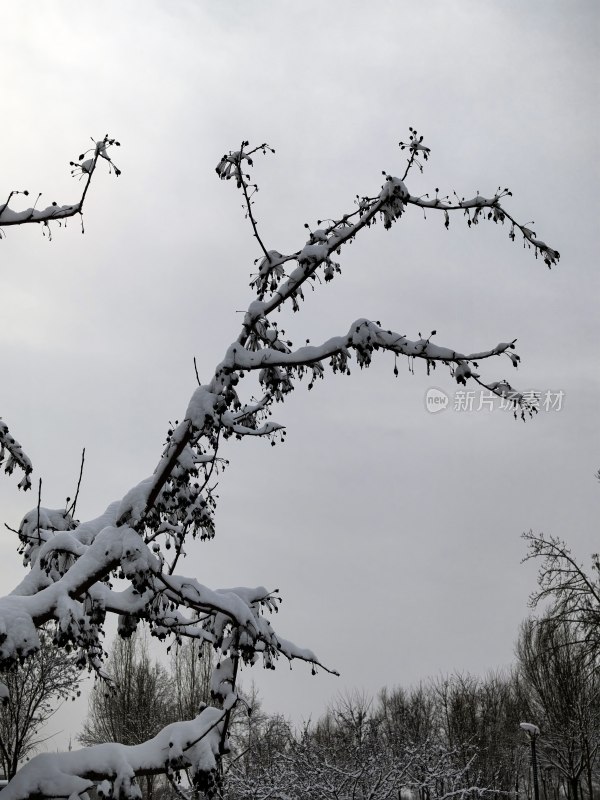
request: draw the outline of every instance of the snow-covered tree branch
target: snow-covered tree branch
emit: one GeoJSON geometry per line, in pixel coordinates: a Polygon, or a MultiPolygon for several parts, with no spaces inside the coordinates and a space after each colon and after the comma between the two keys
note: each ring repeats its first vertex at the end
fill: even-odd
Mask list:
{"type": "MultiPolygon", "coordinates": [[[[77,162],[70,162],[72,175],[85,179],[79,200],[72,204],[59,205],[56,201],[42,209],[35,208],[42,195],[39,193],[33,207],[17,210],[10,207],[9,203],[18,195],[29,196],[29,190],[14,190],[10,192],[6,201],[0,204],[0,239],[4,238],[3,227],[35,223],[42,224],[44,233],[51,239],[52,231],[50,223],[56,222],[60,225],[62,220],[80,214],[83,233],[83,207],[99,158],[103,158],[118,177],[122,172],[112,161],[108,151],[111,146],[121,146],[117,140],[106,135],[103,139],[96,141],[91,149],[80,155],[77,162]]],[[[23,471],[23,476],[18,487],[25,490],[31,488],[32,463],[17,440],[12,436],[6,423],[0,417],[0,466],[4,465],[4,471],[10,475],[16,467],[23,471]]]]}
{"type": "MultiPolygon", "coordinates": [[[[497,223],[511,222],[510,238],[519,230],[526,245],[542,256],[550,267],[560,256],[525,226],[517,224],[500,203],[508,190],[469,200],[428,199],[411,195],[405,180],[429,153],[416,131],[411,131],[408,162],[402,178],[386,174],[382,189],[371,196],[357,197],[356,209],[326,222],[321,221],[297,250],[287,256],[267,247],[260,237],[253,209],[255,186],[246,172],[256,151],[267,153],[267,144],[252,149],[247,142],[221,159],[216,171],[222,179],[233,178],[243,195],[247,216],[262,253],[251,282],[254,294],[245,312],[241,329],[211,376],[194,391],[181,422],[171,428],[155,470],[93,521],[79,522],[69,510],[36,508],[24,517],[17,533],[28,574],[10,595],[0,599],[0,668],[7,668],[30,657],[39,646],[38,626],[53,623],[55,644],[78,651],[79,663],[107,679],[103,669],[102,630],[107,612],[119,615],[119,633],[126,638],[143,619],[158,639],[191,637],[211,643],[219,655],[211,685],[215,706],[204,708],[195,719],[169,725],[150,741],[132,747],[116,744],[98,745],[73,753],[39,756],[23,767],[3,794],[4,800],[79,795],[98,784],[102,796],[139,797],[135,777],[162,772],[172,776],[188,768],[201,789],[217,784],[221,758],[227,751],[227,731],[231,710],[238,701],[236,685],[240,668],[261,661],[271,669],[279,657],[311,663],[313,669],[326,668],[312,651],[295,645],[278,635],[265,615],[278,609],[279,595],[264,588],[210,589],[177,569],[187,540],[214,537],[214,477],[224,465],[218,450],[223,439],[259,436],[275,441],[285,436],[283,425],[269,420],[274,404],[281,401],[306,377],[309,386],[327,370],[349,374],[352,359],[364,369],[379,350],[425,365],[427,371],[443,364],[457,383],[475,382],[510,400],[523,419],[534,410],[504,377],[483,380],[478,362],[497,358],[515,368],[519,362],[514,339],[467,354],[432,342],[435,332],[411,340],[376,321],[361,319],[320,345],[295,347],[273,316],[285,307],[299,312],[305,286],[333,279],[342,270],[335,258],[364,230],[381,220],[387,229],[415,206],[441,211],[447,224],[450,213],[461,210],[470,226],[485,218],[497,223]],[[259,397],[243,392],[244,378],[253,372],[258,376],[259,397]],[[113,586],[116,578],[127,581],[126,589],[113,586]]],[[[103,143],[78,168],[87,175],[83,197],[72,213],[79,213],[98,158],[106,156],[103,143]]],[[[38,221],[32,211],[23,221],[38,221]]],[[[5,209],[0,218],[14,219],[5,209]]]]}
{"type": "Polygon", "coordinates": [[[23,476],[18,487],[27,490],[31,487],[31,474],[33,470],[32,464],[19,442],[11,435],[7,425],[0,418],[0,466],[3,466],[5,473],[11,475],[16,466],[23,471],[23,476]]]}
{"type": "Polygon", "coordinates": [[[113,162],[108,152],[110,147],[120,145],[119,141],[106,135],[103,139],[94,142],[93,147],[86,152],[80,154],[77,160],[70,162],[72,175],[77,176],[84,181],[80,197],[74,204],[59,204],[54,201],[44,208],[35,208],[41,196],[39,192],[34,206],[19,210],[13,209],[9,205],[13,198],[19,195],[29,196],[29,190],[11,190],[5,203],[0,203],[0,239],[4,235],[1,229],[6,227],[31,223],[41,223],[44,227],[44,232],[51,236],[50,222],[59,221],[83,213],[83,207],[99,158],[105,159],[118,177],[122,172],[113,162]]]}

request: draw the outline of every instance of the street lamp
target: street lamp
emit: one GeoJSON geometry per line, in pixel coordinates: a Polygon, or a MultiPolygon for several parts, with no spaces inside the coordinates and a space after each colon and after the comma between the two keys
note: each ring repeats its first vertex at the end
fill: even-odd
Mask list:
{"type": "Polygon", "coordinates": [[[520,728],[527,734],[531,744],[531,757],[533,774],[534,792],[535,800],[539,800],[539,791],[537,767],[536,745],[536,741],[540,734],[540,730],[535,724],[524,722],[520,723],[520,728]]]}

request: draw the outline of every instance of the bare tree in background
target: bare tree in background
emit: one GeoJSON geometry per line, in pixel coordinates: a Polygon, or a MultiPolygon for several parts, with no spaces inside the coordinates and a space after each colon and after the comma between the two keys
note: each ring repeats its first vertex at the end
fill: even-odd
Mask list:
{"type": "MultiPolygon", "coordinates": [[[[110,742],[117,742],[127,745],[138,745],[151,738],[167,723],[176,719],[187,719],[176,715],[174,684],[167,670],[158,661],[152,661],[144,634],[136,631],[127,638],[115,637],[107,664],[110,682],[97,681],[90,694],[87,717],[78,739],[85,747],[110,742]]],[[[145,800],[150,800],[154,797],[156,784],[155,776],[147,775],[143,783],[145,800]]]]}
{"type": "MultiPolygon", "coordinates": [[[[434,800],[505,797],[507,793],[488,783],[476,767],[480,754],[473,744],[451,748],[436,729],[419,741],[409,737],[403,713],[388,717],[391,692],[382,693],[377,703],[362,692],[354,691],[339,695],[330,705],[326,714],[313,725],[307,724],[297,731],[278,716],[264,717],[256,731],[246,763],[234,762],[228,773],[228,799],[233,800],[308,800],[314,798],[325,800],[394,800],[401,797],[434,800]],[[463,765],[463,751],[468,746],[471,758],[463,765]]],[[[421,705],[422,693],[417,690],[415,707],[421,705]]],[[[430,686],[429,695],[433,702],[435,696],[430,686]]]]}
{"type": "Polygon", "coordinates": [[[529,707],[528,718],[535,720],[541,731],[538,743],[543,782],[544,795],[565,794],[572,800],[587,796],[591,800],[594,796],[594,785],[600,774],[600,675],[598,659],[590,659],[586,645],[576,640],[574,629],[562,620],[556,621],[552,615],[538,620],[528,619],[522,625],[517,645],[518,667],[525,680],[529,707]]]}
{"type": "MultiPolygon", "coordinates": [[[[279,594],[262,586],[212,590],[184,572],[185,550],[193,539],[215,536],[216,474],[223,463],[218,451],[223,439],[260,436],[274,443],[284,440],[283,426],[270,419],[274,407],[306,379],[309,388],[328,371],[349,375],[352,362],[364,369],[382,351],[432,370],[440,365],[458,385],[475,384],[513,405],[515,415],[524,418],[535,410],[526,396],[514,390],[504,376],[483,379],[481,363],[500,359],[511,370],[519,364],[513,339],[470,353],[434,343],[435,331],[412,339],[374,320],[360,318],[322,343],[309,346],[305,333],[297,347],[283,330],[284,311],[299,312],[305,291],[337,278],[342,269],[339,258],[347,245],[380,220],[386,230],[415,210],[437,215],[448,228],[455,213],[472,227],[484,221],[507,226],[510,239],[517,237],[550,268],[560,257],[529,226],[518,223],[503,205],[510,192],[500,187],[486,196],[443,195],[436,189],[425,195],[411,193],[409,186],[415,169],[422,171],[431,151],[412,127],[408,141],[399,144],[407,159],[396,174],[384,173],[383,186],[358,197],[348,211],[304,226],[298,248],[286,254],[266,246],[259,233],[253,199],[257,188],[248,174],[256,154],[271,151],[266,143],[252,148],[247,141],[221,158],[216,173],[238,186],[259,254],[251,278],[252,295],[237,331],[211,376],[197,386],[179,422],[169,428],[156,468],[96,518],[81,522],[69,510],[33,509],[20,524],[18,536],[29,572],[9,596],[0,599],[0,670],[31,657],[39,646],[37,628],[51,621],[56,627],[58,644],[76,648],[91,669],[104,676],[102,638],[106,614],[119,614],[121,633],[128,634],[143,619],[158,639],[189,637],[208,642],[217,656],[211,679],[212,702],[193,719],[170,724],[142,745],[93,745],[75,753],[38,755],[18,772],[4,792],[3,800],[78,795],[96,787],[103,797],[138,798],[140,777],[164,772],[172,783],[187,769],[197,792],[221,793],[222,759],[229,751],[229,727],[240,698],[238,690],[239,672],[261,660],[270,669],[281,659],[306,661],[314,670],[327,669],[316,654],[278,635],[266,615],[278,608],[279,594]]],[[[290,486],[290,508],[302,499],[290,486]]],[[[105,154],[105,146],[95,145],[94,159],[105,154]]],[[[75,169],[90,175],[85,159],[75,169]]],[[[12,219],[4,208],[0,220],[12,219]]]]}
{"type": "Polygon", "coordinates": [[[524,560],[536,559],[540,561],[538,576],[538,589],[531,595],[530,604],[534,608],[550,601],[549,615],[558,622],[562,622],[570,627],[571,636],[585,646],[591,659],[600,658],[600,555],[596,553],[591,556],[591,569],[587,569],[577,560],[566,543],[557,537],[529,532],[522,535],[528,546],[528,553],[524,560]]]}
{"type": "MultiPolygon", "coordinates": [[[[211,690],[211,680],[215,664],[215,660],[212,649],[207,642],[193,639],[177,641],[171,653],[170,692],[171,713],[173,720],[192,720],[205,708],[209,705],[212,699],[211,690]]],[[[188,786],[193,785],[193,777],[189,769],[185,769],[183,777],[188,786]]]]}
{"type": "Polygon", "coordinates": [[[211,700],[211,678],[215,664],[212,650],[206,642],[202,642],[195,639],[190,639],[176,644],[172,651],[171,664],[171,679],[173,686],[173,701],[175,705],[175,718],[183,720],[193,719],[211,700]]]}
{"type": "Polygon", "coordinates": [[[34,655],[4,674],[3,678],[8,688],[0,708],[0,763],[5,776],[11,778],[16,774],[19,764],[29,757],[49,737],[41,735],[40,731],[56,712],[62,702],[79,694],[80,671],[74,657],[55,647],[48,632],[40,631],[40,647],[34,655]]]}

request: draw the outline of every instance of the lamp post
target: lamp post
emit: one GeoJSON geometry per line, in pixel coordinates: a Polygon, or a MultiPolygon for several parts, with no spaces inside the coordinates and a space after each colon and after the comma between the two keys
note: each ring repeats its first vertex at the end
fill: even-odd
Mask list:
{"type": "Polygon", "coordinates": [[[527,734],[531,744],[531,758],[533,775],[534,795],[535,800],[539,800],[539,790],[537,766],[536,741],[540,734],[540,731],[538,727],[532,723],[522,722],[519,727],[527,734]]]}

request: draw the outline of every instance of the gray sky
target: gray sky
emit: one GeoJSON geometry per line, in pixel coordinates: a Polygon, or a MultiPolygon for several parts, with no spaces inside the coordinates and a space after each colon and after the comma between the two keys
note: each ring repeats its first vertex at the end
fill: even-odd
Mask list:
{"type": "MultiPolygon", "coordinates": [[[[280,634],[313,649],[343,677],[313,676],[303,666],[244,674],[259,684],[265,708],[300,719],[318,715],[337,690],[409,684],[454,669],[479,673],[511,663],[515,636],[535,582],[535,565],[519,565],[525,551],[519,534],[531,528],[565,537],[582,561],[597,547],[599,439],[598,430],[598,136],[599,14],[596,2],[436,0],[413,2],[104,2],[101,6],[60,0],[51,4],[3,4],[0,34],[3,117],[2,185],[68,203],[78,193],[67,163],[106,132],[123,142],[115,157],[123,177],[96,174],[87,204],[84,237],[74,219],[48,243],[38,227],[8,229],[0,245],[0,342],[3,368],[0,411],[43,477],[43,504],[58,508],[74,490],[83,445],[88,453],[78,512],[83,519],[97,514],[155,468],[169,421],[181,417],[195,384],[192,358],[206,381],[239,329],[254,260],[259,254],[234,186],[219,182],[213,170],[220,157],[243,140],[270,142],[278,154],[256,160],[257,214],[267,247],[289,253],[305,242],[304,224],[352,210],[354,195],[378,192],[382,170],[402,175],[405,161],[397,145],[415,125],[433,151],[424,173],[406,181],[413,195],[439,188],[468,196],[510,186],[507,208],[562,254],[552,273],[502,227],[486,223],[470,230],[458,216],[446,232],[442,218],[411,211],[388,233],[378,224],[342,254],[343,276],[319,288],[284,326],[299,343],[344,332],[355,317],[368,316],[414,338],[435,328],[439,344],[476,351],[516,337],[523,365],[515,375],[507,359],[485,364],[485,378],[513,380],[521,389],[564,391],[563,408],[523,424],[498,411],[426,413],[424,399],[427,388],[457,389],[442,369],[429,378],[418,364],[412,376],[403,362],[395,379],[392,358],[382,357],[366,373],[328,377],[309,394],[301,386],[275,416],[289,431],[283,448],[249,440],[228,448],[231,466],[222,479],[215,541],[191,545],[185,570],[211,587],[263,584],[281,589],[285,603],[275,623],[280,634]]],[[[15,526],[36,498],[17,494],[15,480],[0,480],[1,519],[15,526]]],[[[0,538],[0,581],[8,591],[21,571],[10,532],[0,538]]],[[[54,725],[77,729],[84,703],[54,725]]]]}

